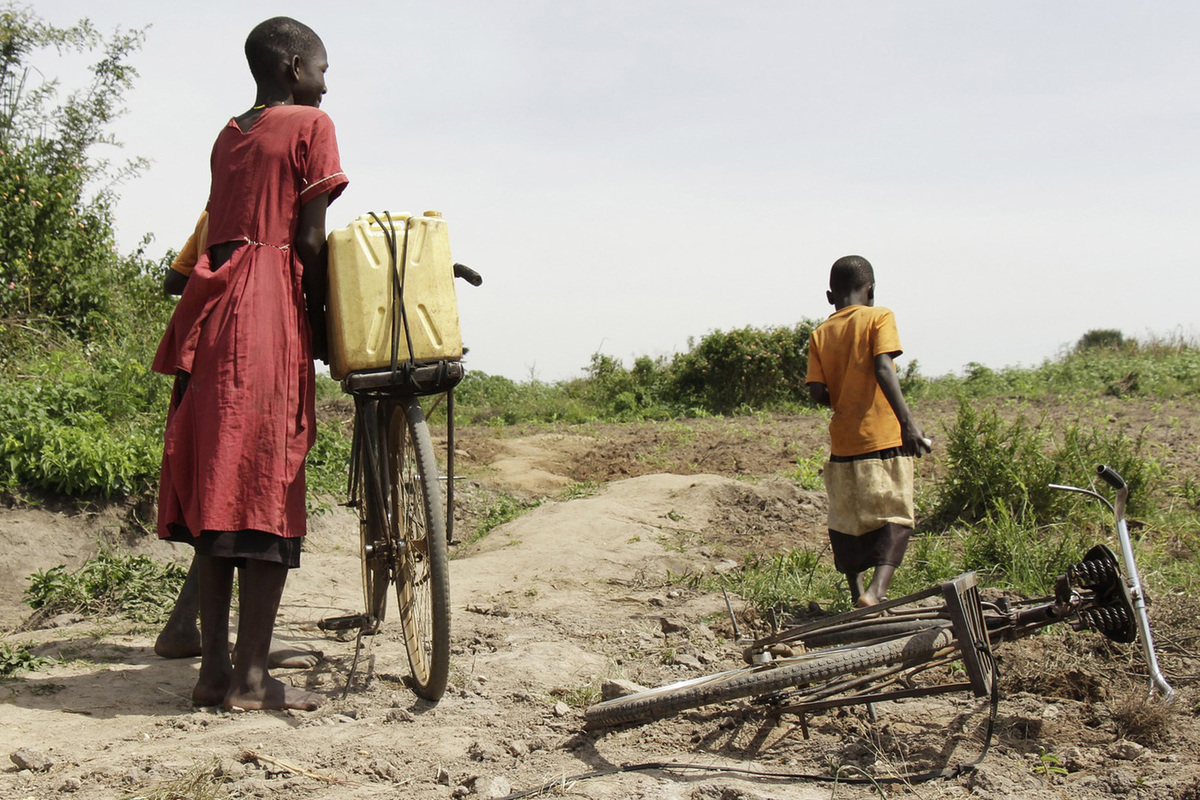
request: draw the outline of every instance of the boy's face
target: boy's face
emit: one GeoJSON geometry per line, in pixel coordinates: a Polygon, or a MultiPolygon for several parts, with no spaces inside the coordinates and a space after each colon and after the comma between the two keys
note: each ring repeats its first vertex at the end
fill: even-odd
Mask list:
{"type": "Polygon", "coordinates": [[[325,73],[328,68],[327,54],[323,45],[318,43],[307,56],[294,55],[292,64],[296,82],[293,91],[293,100],[296,105],[319,107],[323,96],[326,92],[325,73]]]}

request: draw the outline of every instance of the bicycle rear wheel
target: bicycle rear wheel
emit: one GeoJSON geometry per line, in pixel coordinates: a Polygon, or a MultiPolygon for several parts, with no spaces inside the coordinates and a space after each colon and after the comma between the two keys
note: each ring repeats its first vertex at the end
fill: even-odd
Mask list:
{"type": "Polygon", "coordinates": [[[422,409],[417,398],[409,396],[391,405],[387,423],[389,482],[394,488],[389,501],[389,517],[393,534],[403,542],[397,549],[392,578],[396,587],[402,633],[412,672],[414,691],[421,697],[436,701],[444,694],[448,678],[450,650],[450,619],[448,561],[444,515],[435,456],[422,409]]]}
{"type": "Polygon", "coordinates": [[[357,403],[351,495],[358,508],[360,528],[360,552],[367,623],[363,629],[366,634],[376,634],[386,615],[388,589],[395,553],[401,545],[389,520],[387,478],[384,472],[383,456],[387,443],[380,422],[380,405],[378,401],[363,399],[357,403]]]}
{"type": "Polygon", "coordinates": [[[759,666],[741,668],[685,681],[606,701],[586,709],[585,718],[590,728],[666,718],[687,709],[748,697],[773,693],[811,684],[832,682],[847,676],[896,665],[917,666],[933,660],[954,642],[954,632],[948,625],[887,641],[809,653],[759,666]]]}

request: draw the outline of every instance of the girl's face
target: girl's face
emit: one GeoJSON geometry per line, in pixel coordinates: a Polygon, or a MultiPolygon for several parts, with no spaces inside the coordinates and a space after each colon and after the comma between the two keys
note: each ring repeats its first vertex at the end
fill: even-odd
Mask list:
{"type": "Polygon", "coordinates": [[[296,83],[293,89],[293,100],[296,105],[319,107],[323,96],[326,92],[325,73],[328,68],[327,54],[324,46],[318,43],[307,57],[296,56],[296,83]]]}

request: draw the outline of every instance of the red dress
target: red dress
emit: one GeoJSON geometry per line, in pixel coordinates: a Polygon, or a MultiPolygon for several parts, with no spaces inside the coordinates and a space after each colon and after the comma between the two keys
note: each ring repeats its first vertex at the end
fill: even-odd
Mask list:
{"type": "Polygon", "coordinates": [[[333,124],[324,112],[304,105],[266,108],[245,134],[232,119],[219,135],[212,151],[208,246],[231,241],[244,242],[225,263],[211,270],[208,249],[200,256],[157,352],[152,369],[168,375],[188,374],[187,390],[168,412],[160,488],[158,534],[165,539],[173,526],[186,527],[195,537],[202,531],[256,530],[288,538],[303,536],[306,529],[304,458],[315,439],[314,374],[310,334],[301,282],[303,267],[292,247],[301,206],[306,200],[328,191],[330,203],[349,183],[340,166],[333,124]]]}

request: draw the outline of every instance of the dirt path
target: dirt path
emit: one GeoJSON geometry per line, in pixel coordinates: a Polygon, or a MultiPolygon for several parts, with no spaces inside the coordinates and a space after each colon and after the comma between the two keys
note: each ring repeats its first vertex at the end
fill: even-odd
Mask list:
{"type": "MultiPolygon", "coordinates": [[[[40,654],[63,658],[56,666],[0,683],[0,754],[27,749],[53,763],[47,771],[0,769],[0,798],[131,798],[217,771],[227,779],[220,797],[498,797],[575,775],[648,761],[798,773],[825,773],[827,760],[874,766],[879,773],[952,765],[975,755],[987,711],[975,700],[891,703],[874,725],[857,712],[816,717],[806,741],[794,718],[690,713],[671,721],[602,733],[583,731],[582,711],[605,678],[622,677],[649,685],[717,670],[737,658],[721,598],[666,579],[727,566],[732,546],[709,547],[715,522],[735,543],[749,540],[732,510],[747,507],[757,521],[780,518],[754,536],[820,541],[822,500],[779,482],[748,483],[720,475],[650,473],[602,484],[589,496],[547,501],[458,554],[451,569],[454,622],[451,688],[437,706],[417,700],[403,683],[409,667],[392,625],[355,659],[355,643],[321,634],[313,624],[321,617],[361,611],[357,523],[343,510],[314,518],[302,567],[289,583],[281,615],[281,637],[323,649],[326,659],[312,672],[279,673],[329,698],[317,713],[227,713],[193,709],[187,699],[196,674],[196,660],[164,661],[152,655],[153,631],[106,619],[7,636],[6,643],[36,642],[40,654]]],[[[1198,796],[1196,720],[1160,749],[1120,743],[1107,731],[1095,698],[1051,700],[1019,693],[1002,703],[996,748],[981,768],[956,780],[888,787],[888,796],[914,790],[917,797],[1078,798],[1129,796],[1182,800],[1198,796]],[[1037,770],[1039,745],[1072,759],[1069,777],[1037,770]]],[[[481,432],[464,438],[476,480],[462,492],[506,491],[545,495],[579,479],[568,466],[611,445],[600,438],[546,434],[502,440],[481,432]]],[[[662,769],[609,775],[568,785],[565,795],[590,798],[789,799],[831,798],[832,784],[711,772],[662,769]]],[[[0,623],[11,629],[20,619],[9,578],[54,563],[78,563],[95,545],[95,529],[112,523],[29,510],[0,513],[0,549],[7,593],[0,595],[0,623]]],[[[1030,658],[1049,664],[1069,646],[1047,636],[1030,658]]],[[[840,784],[837,798],[878,797],[872,787],[840,784]]],[[[141,540],[140,546],[162,558],[178,556],[168,546],[141,540]]]]}

